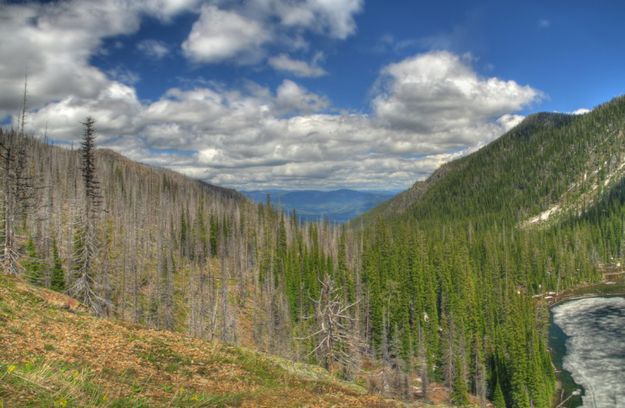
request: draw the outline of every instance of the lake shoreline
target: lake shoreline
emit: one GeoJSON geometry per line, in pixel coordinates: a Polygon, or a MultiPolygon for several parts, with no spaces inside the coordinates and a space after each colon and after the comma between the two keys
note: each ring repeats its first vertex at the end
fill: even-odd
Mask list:
{"type": "Polygon", "coordinates": [[[620,280],[616,281],[603,281],[586,284],[565,290],[559,293],[555,293],[552,299],[548,301],[548,305],[549,309],[568,301],[576,300],[593,297],[616,296],[625,296],[625,280],[620,280]]]}
{"type": "Polygon", "coordinates": [[[600,298],[625,297],[625,281],[620,280],[615,282],[602,282],[586,285],[565,291],[559,294],[554,294],[553,300],[548,302],[550,327],[549,325],[549,347],[552,357],[552,363],[557,379],[557,383],[556,394],[553,405],[555,407],[563,407],[580,406],[582,403],[582,397],[587,395],[586,391],[583,386],[575,382],[572,373],[563,368],[565,358],[570,351],[566,349],[569,337],[559,325],[555,322],[554,315],[554,309],[569,302],[592,298],[600,298]],[[579,390],[581,394],[574,396],[573,394],[574,390],[579,390]]]}

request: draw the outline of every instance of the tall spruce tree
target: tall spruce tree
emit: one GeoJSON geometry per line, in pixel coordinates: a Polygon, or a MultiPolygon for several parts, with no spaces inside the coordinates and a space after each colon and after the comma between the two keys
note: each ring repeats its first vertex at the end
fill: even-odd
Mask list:
{"type": "Polygon", "coordinates": [[[23,267],[24,267],[27,279],[33,284],[38,285],[44,285],[44,278],[45,264],[39,256],[33,239],[31,235],[28,240],[25,249],[25,258],[26,258],[23,262],[23,267]]]}
{"type": "Polygon", "coordinates": [[[50,281],[50,288],[56,291],[61,292],[65,291],[66,287],[65,278],[65,271],[64,271],[60,255],[59,253],[56,238],[53,242],[53,248],[52,257],[53,262],[50,281]]]}

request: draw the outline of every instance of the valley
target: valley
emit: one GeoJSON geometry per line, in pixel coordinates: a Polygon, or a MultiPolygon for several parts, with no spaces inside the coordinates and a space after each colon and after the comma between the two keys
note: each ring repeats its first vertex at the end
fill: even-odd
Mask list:
{"type": "MultiPolygon", "coordinates": [[[[535,116],[476,153],[445,165],[410,201],[403,198],[401,214],[385,212],[392,200],[348,226],[298,220],[269,204],[254,204],[235,191],[208,185],[165,170],[142,166],[108,150],[95,151],[94,175],[97,179],[98,213],[81,213],[91,198],[79,178],[86,151],[68,151],[13,132],[1,134],[3,147],[24,153],[29,164],[22,169],[31,181],[27,196],[32,205],[5,207],[5,218],[11,208],[22,209],[23,222],[11,225],[17,238],[14,249],[24,254],[16,266],[17,274],[37,286],[52,287],[69,292],[95,314],[202,339],[252,348],[291,360],[317,364],[345,380],[362,378],[370,392],[405,401],[428,401],[430,384],[444,384],[454,405],[490,400],[497,406],[549,406],[555,399],[556,381],[547,340],[550,323],[547,303],[535,302],[535,294],[571,289],[601,280],[606,266],[622,259],[622,180],[605,183],[603,192],[574,211],[562,212],[555,224],[520,227],[522,221],[561,200],[563,190],[598,161],[595,151],[576,147],[591,134],[602,140],[622,134],[603,129],[625,128],[622,97],[579,117],[553,120],[550,116],[535,116]],[[78,226],[91,216],[98,249],[90,261],[98,267],[79,269],[86,232],[78,226]],[[81,272],[89,274],[90,289],[97,297],[84,297],[74,288],[81,272]],[[523,157],[537,151],[532,142],[555,157],[552,161],[529,161],[523,157]],[[364,360],[379,366],[379,375],[364,370],[364,360]],[[483,173],[493,173],[490,167],[498,167],[497,178],[478,177],[483,173]],[[565,173],[549,170],[558,163],[569,168],[565,173]],[[337,331],[326,331],[331,320],[338,323],[337,331]],[[548,174],[567,174],[549,179],[548,174]]],[[[23,364],[17,358],[5,364],[23,364]]]]}
{"type": "Polygon", "coordinates": [[[394,196],[394,192],[388,191],[372,192],[343,189],[331,191],[303,190],[259,190],[242,192],[256,203],[265,203],[269,197],[273,205],[288,213],[295,211],[299,219],[303,221],[317,221],[325,219],[334,223],[344,223],[362,214],[394,196]]]}

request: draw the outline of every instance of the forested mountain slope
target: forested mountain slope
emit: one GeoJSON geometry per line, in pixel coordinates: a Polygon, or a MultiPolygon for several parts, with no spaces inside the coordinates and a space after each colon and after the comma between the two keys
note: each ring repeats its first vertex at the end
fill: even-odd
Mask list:
{"type": "MultiPolygon", "coordinates": [[[[328,225],[301,225],[273,208],[254,204],[235,191],[206,184],[171,171],[141,165],[109,150],[95,150],[95,211],[86,213],[89,202],[84,181],[82,152],[44,144],[25,135],[10,131],[0,133],[0,145],[4,152],[14,152],[3,162],[4,192],[1,217],[9,234],[3,233],[2,242],[20,257],[10,269],[37,284],[73,294],[81,274],[87,239],[92,240],[95,247],[90,274],[95,310],[101,314],[153,327],[180,331],[200,338],[221,340],[246,345],[292,357],[296,356],[292,332],[292,316],[304,312],[289,309],[295,302],[294,293],[287,296],[286,285],[296,285],[285,278],[285,264],[288,251],[300,274],[318,287],[317,275],[334,262],[339,231],[328,225]],[[92,238],[85,233],[85,225],[94,225],[92,238]]],[[[4,256],[2,261],[9,266],[12,257],[4,256]]]]}
{"type": "Polygon", "coordinates": [[[407,212],[421,220],[443,216],[458,219],[482,219],[495,216],[513,223],[536,224],[565,215],[579,214],[597,201],[600,196],[618,183],[625,173],[625,97],[619,97],[583,115],[544,113],[530,115],[523,122],[495,141],[472,154],[444,165],[425,182],[418,182],[410,189],[368,214],[369,221],[376,216],[387,216],[407,212]]]}
{"type": "Polygon", "coordinates": [[[412,345],[415,338],[426,338],[425,352],[430,369],[429,374],[444,380],[455,390],[463,390],[467,379],[471,392],[490,398],[498,406],[518,407],[547,406],[553,404],[554,376],[547,347],[548,307],[534,296],[600,280],[604,268],[616,268],[623,263],[625,199],[625,98],[620,97],[584,115],[534,114],[506,134],[473,154],[445,165],[426,181],[417,183],[412,189],[384,204],[362,218],[364,240],[363,267],[370,288],[372,325],[381,327],[372,331],[394,330],[392,337],[412,345]],[[429,332],[433,320],[439,335],[429,332]]]}
{"type": "MultiPolygon", "coordinates": [[[[86,147],[73,151],[45,144],[15,131],[1,132],[3,191],[0,217],[4,226],[2,240],[5,251],[18,256],[2,256],[5,273],[20,275],[31,283],[75,295],[94,313],[154,328],[176,331],[199,338],[255,348],[295,360],[319,364],[346,379],[360,378],[374,392],[410,400],[426,397],[432,386],[416,371],[426,361],[415,353],[426,346],[414,336],[412,345],[402,353],[387,327],[372,324],[373,301],[362,261],[363,236],[347,228],[321,223],[302,223],[269,206],[252,204],[235,192],[208,185],[165,170],[140,165],[109,151],[93,151],[93,156],[86,155],[86,147]]],[[[3,326],[2,338],[9,334],[3,326]]]]}

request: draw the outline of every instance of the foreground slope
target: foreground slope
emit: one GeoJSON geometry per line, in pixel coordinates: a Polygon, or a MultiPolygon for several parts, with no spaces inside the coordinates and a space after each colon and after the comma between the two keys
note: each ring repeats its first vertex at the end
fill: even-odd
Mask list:
{"type": "Polygon", "coordinates": [[[31,286],[18,279],[0,275],[0,401],[6,406],[102,406],[110,407],[147,406],[264,406],[278,407],[299,406],[389,407],[397,404],[368,394],[357,385],[340,381],[318,367],[297,363],[244,349],[200,340],[166,331],[159,331],[113,321],[95,318],[84,312],[75,300],[55,292],[31,286]]]}
{"type": "MultiPolygon", "coordinates": [[[[311,313],[312,305],[301,293],[318,296],[317,274],[326,272],[331,245],[336,242],[337,230],[329,226],[302,225],[270,207],[254,204],[236,191],[206,184],[174,172],[137,163],[109,150],[97,150],[95,172],[102,198],[100,210],[92,221],[95,225],[98,245],[92,271],[95,290],[107,305],[105,315],[155,328],[177,331],[208,340],[216,339],[265,351],[295,359],[309,358],[313,340],[306,343],[293,338],[299,313],[311,313]],[[305,287],[302,281],[310,282],[313,287],[305,287]],[[318,268],[323,258],[324,268],[318,268]]],[[[21,219],[15,226],[15,250],[22,258],[17,273],[39,286],[52,287],[54,269],[63,281],[61,290],[71,293],[76,281],[81,227],[85,221],[85,191],[81,171],[81,152],[49,145],[15,132],[0,130],[0,147],[10,146],[27,152],[24,168],[31,185],[28,204],[7,219],[21,219]]]]}

